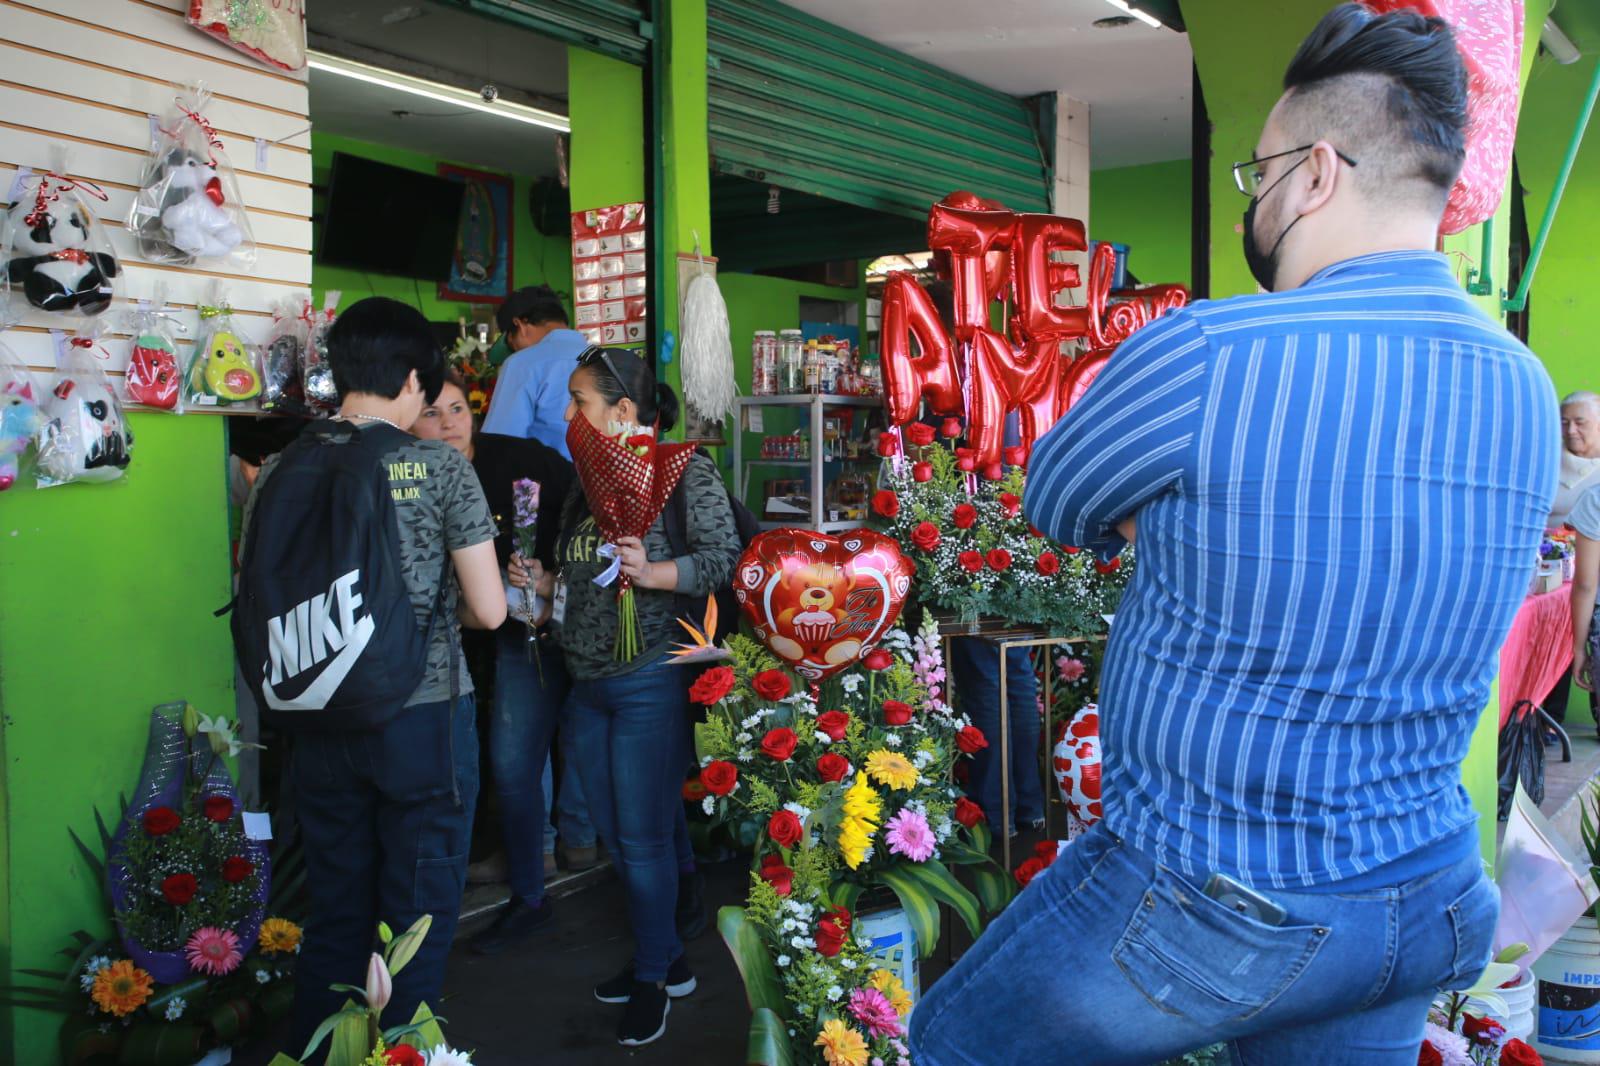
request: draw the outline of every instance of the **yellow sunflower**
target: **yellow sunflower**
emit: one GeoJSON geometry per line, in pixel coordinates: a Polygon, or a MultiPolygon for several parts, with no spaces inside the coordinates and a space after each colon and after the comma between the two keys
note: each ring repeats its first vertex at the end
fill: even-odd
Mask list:
{"type": "Polygon", "coordinates": [[[815,1046],[823,1048],[824,1057],[829,1066],[866,1066],[869,1056],[867,1045],[861,1034],[836,1018],[824,1023],[823,1030],[814,1042],[815,1046]]]}
{"type": "Polygon", "coordinates": [[[91,994],[92,1001],[103,1010],[119,1017],[126,1016],[144,1004],[150,997],[153,986],[153,979],[149,973],[137,967],[129,960],[120,960],[101,969],[96,976],[91,994]]]}
{"type": "Polygon", "coordinates": [[[876,782],[894,789],[907,790],[914,788],[918,781],[918,772],[906,758],[897,752],[886,750],[879,750],[870,754],[865,762],[868,775],[876,782]]]}
{"type": "Polygon", "coordinates": [[[902,1018],[911,1010],[912,1004],[909,994],[902,983],[892,972],[882,969],[877,969],[869,976],[869,986],[881,992],[902,1018]]]}
{"type": "Polygon", "coordinates": [[[839,837],[839,850],[846,864],[852,870],[859,867],[871,845],[872,837],[872,824],[856,818],[846,818],[841,822],[839,837]]]}
{"type": "Polygon", "coordinates": [[[297,949],[302,939],[302,930],[297,924],[281,918],[270,918],[262,923],[258,936],[258,942],[262,951],[267,954],[290,953],[297,949]]]}
{"type": "Polygon", "coordinates": [[[880,821],[882,812],[882,800],[869,784],[864,776],[858,776],[855,782],[846,792],[843,805],[843,813],[848,818],[853,818],[871,823],[870,828],[875,829],[880,821]]]}

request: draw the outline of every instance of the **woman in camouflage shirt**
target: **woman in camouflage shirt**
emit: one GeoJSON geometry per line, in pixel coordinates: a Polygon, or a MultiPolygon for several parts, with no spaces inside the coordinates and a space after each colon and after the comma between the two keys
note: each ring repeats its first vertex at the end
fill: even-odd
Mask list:
{"type": "MultiPolygon", "coordinates": [[[[621,569],[634,588],[642,651],[629,662],[613,658],[618,629],[617,586],[595,583],[611,562],[599,553],[606,540],[596,527],[580,477],[564,506],[556,556],[559,579],[530,562],[528,574],[554,606],[554,623],[573,681],[567,710],[591,817],[617,862],[627,893],[629,918],[636,944],[633,960],[618,976],[595,987],[601,1002],[628,1004],[618,1032],[624,1046],[646,1045],[664,1033],[670,998],[689,994],[696,987],[673,922],[679,887],[679,862],[674,844],[674,822],[682,816],[681,787],[688,760],[689,676],[668,655],[677,636],[680,596],[699,602],[730,581],[741,547],[727,493],[713,461],[696,454],[678,483],[686,514],[687,554],[675,554],[660,515],[643,538],[623,537],[615,546],[621,569]]],[[[670,388],[656,382],[651,365],[630,351],[592,348],[585,352],[570,379],[567,421],[583,418],[604,434],[614,422],[669,430],[676,422],[678,403],[670,388]]],[[[514,584],[522,575],[520,566],[512,569],[514,584]]]]}

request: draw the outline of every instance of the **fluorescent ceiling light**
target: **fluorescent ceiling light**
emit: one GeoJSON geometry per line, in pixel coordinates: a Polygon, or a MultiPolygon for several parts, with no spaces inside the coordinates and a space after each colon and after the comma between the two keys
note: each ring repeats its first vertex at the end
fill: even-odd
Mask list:
{"type": "Polygon", "coordinates": [[[311,69],[345,77],[431,100],[561,132],[571,132],[570,120],[566,116],[502,99],[488,103],[476,92],[410,76],[338,57],[318,51],[309,51],[308,64],[311,69]]]}
{"type": "Polygon", "coordinates": [[[1144,11],[1131,7],[1127,0],[1108,0],[1106,1],[1126,14],[1136,18],[1152,27],[1161,28],[1162,24],[1159,20],[1144,11]]]}
{"type": "Polygon", "coordinates": [[[1541,42],[1559,64],[1569,65],[1578,61],[1581,57],[1581,52],[1553,20],[1548,17],[1542,27],[1541,42]]]}

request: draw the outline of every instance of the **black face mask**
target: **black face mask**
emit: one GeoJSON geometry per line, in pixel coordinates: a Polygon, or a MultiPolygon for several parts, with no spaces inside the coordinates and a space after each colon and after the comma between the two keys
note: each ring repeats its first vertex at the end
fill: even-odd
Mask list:
{"type": "Polygon", "coordinates": [[[1243,216],[1243,251],[1248,266],[1256,282],[1268,292],[1274,291],[1273,286],[1277,271],[1277,255],[1288,232],[1305,216],[1299,216],[1284,229],[1267,252],[1263,253],[1256,241],[1254,231],[1255,214],[1257,206],[1305,160],[1301,159],[1291,167],[1263,193],[1252,199],[1243,216]]]}

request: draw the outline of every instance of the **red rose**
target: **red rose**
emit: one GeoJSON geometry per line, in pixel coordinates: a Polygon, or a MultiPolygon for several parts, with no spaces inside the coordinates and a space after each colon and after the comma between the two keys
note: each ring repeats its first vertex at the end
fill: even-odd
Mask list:
{"type": "Polygon", "coordinates": [[[1034,524],[1028,523],[1027,528],[1030,535],[1036,538],[1042,539],[1046,539],[1042,531],[1038,529],[1034,524]]]}
{"type": "Polygon", "coordinates": [[[192,901],[198,890],[197,878],[191,873],[180,873],[169,876],[162,881],[161,888],[163,896],[168,903],[177,906],[185,905],[192,901]]]}
{"type": "Polygon", "coordinates": [[[700,779],[707,791],[716,796],[725,796],[732,792],[737,782],[738,770],[732,763],[719,760],[708,764],[701,770],[700,779]]]}
{"type": "Polygon", "coordinates": [[[1026,466],[1027,452],[1025,446],[1005,447],[1002,452],[1005,463],[1014,466],[1026,466]]]}
{"type": "Polygon", "coordinates": [[[1053,840],[1043,840],[1036,844],[1033,851],[1034,856],[1048,865],[1054,862],[1058,856],[1058,843],[1053,840]]]}
{"type": "Polygon", "coordinates": [[[1007,517],[1014,517],[1019,513],[1022,501],[1020,497],[1012,493],[1007,492],[1001,494],[999,499],[1007,517]]]}
{"type": "Polygon", "coordinates": [[[791,758],[799,740],[791,728],[778,728],[769,731],[763,738],[760,745],[762,753],[776,761],[783,762],[791,758]]]}
{"type": "Polygon", "coordinates": [[[158,806],[150,809],[143,815],[143,827],[148,836],[162,836],[176,829],[181,823],[181,817],[169,806],[158,806]]]}
{"type": "Polygon", "coordinates": [[[222,878],[229,883],[240,883],[253,873],[255,868],[250,861],[240,856],[232,856],[225,860],[222,867],[222,878]]]}
{"type": "Polygon", "coordinates": [[[932,427],[919,422],[909,425],[904,428],[905,437],[915,446],[926,446],[934,442],[935,432],[932,427]]]}
{"type": "Polygon", "coordinates": [[[960,437],[963,431],[962,423],[958,418],[951,417],[945,419],[941,426],[941,435],[949,439],[954,439],[960,437]]]}
{"type": "Polygon", "coordinates": [[[956,739],[959,750],[969,755],[988,747],[988,743],[984,734],[977,726],[967,725],[958,732],[956,739]]]}
{"type": "Polygon", "coordinates": [[[885,670],[893,666],[893,658],[887,650],[880,648],[875,648],[862,659],[863,665],[868,669],[876,672],[885,670]]]}
{"type": "Polygon", "coordinates": [[[1492,1019],[1486,1017],[1482,1018],[1462,1013],[1462,1033],[1469,1040],[1485,1045],[1493,1044],[1505,1033],[1504,1027],[1492,1019]]]}
{"type": "Polygon", "coordinates": [[[1012,560],[1011,554],[1006,549],[996,548],[988,552],[986,560],[990,568],[998,572],[1002,572],[1010,568],[1012,560]]]}
{"type": "Polygon", "coordinates": [[[709,791],[702,780],[697,776],[685,781],[681,789],[681,796],[684,801],[695,803],[699,803],[708,795],[709,791]]]}
{"type": "Polygon", "coordinates": [[[1075,555],[1080,553],[1081,549],[1076,547],[1063,545],[1061,549],[1066,555],[1075,555]]]}
{"type": "Polygon", "coordinates": [[[1507,1041],[1502,1048],[1500,1060],[1501,1066],[1543,1066],[1544,1061],[1539,1053],[1529,1045],[1519,1039],[1514,1038],[1507,1041]]]}
{"type": "Polygon", "coordinates": [[[1031,857],[1021,864],[1014,872],[1015,879],[1022,888],[1026,888],[1035,877],[1046,869],[1046,864],[1036,857],[1031,857]]]}
{"type": "Polygon", "coordinates": [[[770,854],[764,857],[758,875],[772,886],[779,896],[788,896],[792,890],[794,871],[782,862],[781,856],[770,854]]]}
{"type": "Polygon", "coordinates": [[[923,483],[930,481],[933,476],[932,464],[925,462],[915,462],[912,467],[912,475],[914,482],[923,483]]]}
{"type": "Polygon", "coordinates": [[[843,711],[831,710],[817,716],[816,723],[817,729],[828,736],[830,740],[837,742],[844,739],[850,720],[849,715],[843,711]]]}
{"type": "Polygon", "coordinates": [[[1121,556],[1112,558],[1109,562],[1102,562],[1097,560],[1094,565],[1095,570],[1102,575],[1108,575],[1120,569],[1121,565],[1121,556]]]}
{"type": "Polygon", "coordinates": [[[755,675],[752,680],[752,686],[757,694],[767,701],[778,701],[789,695],[792,689],[791,683],[787,675],[780,670],[767,670],[755,675]]]}
{"type": "Polygon", "coordinates": [[[648,448],[654,444],[655,440],[652,434],[639,433],[631,436],[627,438],[626,443],[629,448],[648,448]]]}
{"type": "Polygon", "coordinates": [[[850,924],[850,915],[842,908],[835,908],[828,916],[819,921],[815,936],[818,953],[826,957],[834,957],[842,950],[850,924]]]}
{"type": "Polygon", "coordinates": [[[975,524],[977,517],[977,510],[972,504],[961,504],[954,509],[952,520],[954,525],[959,529],[969,529],[975,524]]]}
{"type": "Polygon", "coordinates": [[[408,1045],[401,1044],[385,1049],[385,1060],[388,1066],[425,1066],[426,1061],[418,1050],[408,1045]]]}
{"type": "Polygon", "coordinates": [[[689,695],[692,702],[708,706],[714,705],[726,696],[733,688],[736,682],[734,671],[728,666],[719,666],[706,671],[699,676],[691,687],[689,695]]]}
{"type": "Polygon", "coordinates": [[[1000,481],[1004,476],[1004,471],[1001,463],[994,463],[985,467],[982,472],[982,476],[987,480],[992,481],[1000,481]]]}
{"type": "Polygon", "coordinates": [[[911,535],[912,543],[918,548],[926,552],[932,552],[938,547],[942,540],[942,536],[937,526],[925,520],[913,529],[911,535]]]}
{"type": "Polygon", "coordinates": [[[1424,1040],[1419,1051],[1418,1066],[1442,1066],[1442,1057],[1439,1051],[1428,1041],[1424,1040]]]}
{"type": "Polygon", "coordinates": [[[818,774],[824,782],[841,782],[849,772],[850,766],[846,758],[836,753],[829,753],[822,756],[817,760],[816,767],[818,774]]]}
{"type": "Polygon", "coordinates": [[[1052,576],[1058,573],[1060,569],[1060,559],[1052,552],[1047,550],[1041,553],[1036,560],[1035,567],[1038,573],[1045,576],[1052,576]]]}
{"type": "Polygon", "coordinates": [[[961,552],[958,558],[958,563],[965,570],[972,573],[976,573],[982,570],[984,566],[984,558],[982,554],[973,550],[961,552]]]}
{"type": "Polygon", "coordinates": [[[217,823],[225,823],[232,818],[234,811],[234,802],[229,796],[213,795],[206,798],[203,804],[203,813],[207,819],[217,823]]]}
{"type": "Polygon", "coordinates": [[[964,473],[971,473],[975,471],[976,467],[976,463],[974,458],[970,456],[958,458],[956,465],[959,470],[964,473]]]}
{"type": "Polygon", "coordinates": [[[957,801],[953,814],[956,821],[969,830],[973,828],[981,821],[986,821],[986,815],[980,805],[962,796],[957,801]]]}
{"type": "Polygon", "coordinates": [[[800,842],[803,834],[803,827],[797,815],[788,810],[779,810],[770,817],[767,828],[768,834],[775,843],[784,848],[792,848],[800,842]]]}
{"type": "Polygon", "coordinates": [[[883,710],[886,723],[892,726],[903,726],[909,723],[913,715],[913,710],[911,706],[903,702],[894,700],[886,700],[883,704],[883,710]]]}
{"type": "Polygon", "coordinates": [[[899,440],[894,432],[881,432],[878,437],[877,452],[880,457],[889,458],[898,455],[900,451],[899,440]]]}
{"type": "Polygon", "coordinates": [[[885,518],[892,519],[898,516],[900,509],[900,503],[897,496],[891,490],[883,489],[875,493],[872,503],[874,512],[885,518]]]}

